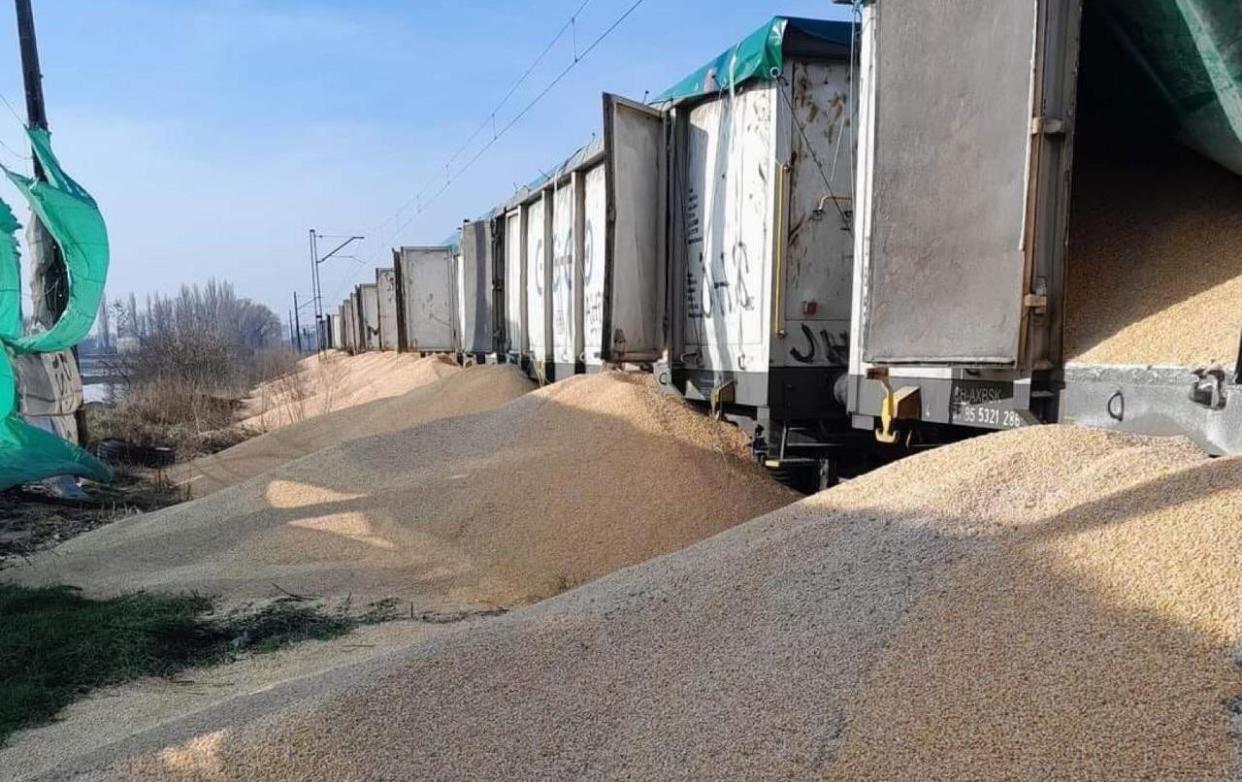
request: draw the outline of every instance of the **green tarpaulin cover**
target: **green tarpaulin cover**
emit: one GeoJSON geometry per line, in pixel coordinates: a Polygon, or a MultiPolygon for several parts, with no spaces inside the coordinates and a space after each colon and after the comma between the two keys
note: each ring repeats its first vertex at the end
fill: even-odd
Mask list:
{"type": "Polygon", "coordinates": [[[31,128],[27,133],[48,180],[42,183],[5,169],[6,174],[21,191],[62,252],[69,278],[69,294],[66,308],[55,324],[44,332],[22,335],[19,255],[16,235],[19,225],[8,205],[0,201],[0,340],[4,350],[0,360],[0,489],[56,475],[75,475],[105,481],[112,476],[106,465],[75,445],[25,422],[20,416],[11,354],[53,352],[69,349],[88,335],[101,302],[110,257],[105,224],[93,197],[64,172],[51,149],[48,132],[31,128]]]}
{"type": "Polygon", "coordinates": [[[1182,141],[1237,173],[1242,174],[1242,0],[1106,0],[1105,7],[1114,32],[1154,86],[1159,97],[1176,120],[1182,141]]]}
{"type": "Polygon", "coordinates": [[[771,80],[781,73],[786,55],[844,59],[850,57],[855,30],[853,23],[777,16],[714,59],[656,97],[652,102],[661,103],[726,91],[753,79],[771,80]]]}

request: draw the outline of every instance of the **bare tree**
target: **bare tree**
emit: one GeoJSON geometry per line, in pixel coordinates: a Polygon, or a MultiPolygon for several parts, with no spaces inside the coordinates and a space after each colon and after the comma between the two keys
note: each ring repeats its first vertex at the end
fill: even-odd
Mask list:
{"type": "Polygon", "coordinates": [[[97,321],[98,325],[99,344],[105,351],[111,348],[111,333],[110,310],[106,294],[101,295],[97,321]]]}

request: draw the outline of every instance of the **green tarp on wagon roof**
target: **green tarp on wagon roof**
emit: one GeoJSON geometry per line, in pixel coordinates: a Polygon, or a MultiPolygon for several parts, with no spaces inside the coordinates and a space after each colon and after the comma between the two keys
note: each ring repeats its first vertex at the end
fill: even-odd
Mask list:
{"type": "Polygon", "coordinates": [[[1099,13],[1130,58],[1136,63],[1176,123],[1181,141],[1235,172],[1242,175],[1242,0],[1098,0],[1086,10],[1099,13]]]}
{"type": "Polygon", "coordinates": [[[662,103],[726,91],[753,79],[770,80],[782,72],[786,56],[814,59],[848,59],[854,49],[855,26],[850,22],[776,16],[721,54],[656,97],[651,103],[662,103]]]}

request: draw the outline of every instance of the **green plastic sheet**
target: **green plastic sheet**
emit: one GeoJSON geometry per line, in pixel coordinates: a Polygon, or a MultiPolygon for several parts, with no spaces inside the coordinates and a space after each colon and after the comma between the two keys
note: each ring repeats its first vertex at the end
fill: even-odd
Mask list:
{"type": "Polygon", "coordinates": [[[86,336],[93,325],[103,293],[109,259],[106,227],[97,205],[89,193],[64,172],[52,150],[48,132],[31,128],[27,133],[48,180],[42,183],[5,169],[6,174],[21,191],[62,252],[69,278],[69,294],[66,309],[49,330],[30,335],[22,335],[20,268],[16,232],[20,227],[9,206],[0,200],[0,342],[4,346],[0,358],[0,489],[57,475],[75,475],[101,481],[112,478],[109,468],[89,453],[47,431],[24,422],[18,408],[16,379],[10,357],[15,354],[54,352],[70,348],[86,336]]]}
{"type": "Polygon", "coordinates": [[[855,32],[853,24],[846,22],[777,16],[761,26],[715,58],[656,97],[652,103],[662,103],[727,91],[753,79],[772,80],[782,72],[786,55],[799,52],[812,56],[847,56],[851,53],[855,32]]]}
{"type": "Polygon", "coordinates": [[[1178,125],[1179,135],[1186,144],[1242,175],[1242,0],[1106,0],[1105,6],[1113,31],[1150,81],[1178,125]]]}

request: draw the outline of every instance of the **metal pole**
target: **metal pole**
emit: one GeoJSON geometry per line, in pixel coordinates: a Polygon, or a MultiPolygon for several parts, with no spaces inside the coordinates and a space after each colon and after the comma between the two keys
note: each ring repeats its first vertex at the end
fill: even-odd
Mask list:
{"type": "MultiPolygon", "coordinates": [[[[42,302],[35,302],[35,317],[48,329],[59,319],[68,303],[68,278],[62,254],[37,216],[31,215],[32,236],[36,238],[34,252],[42,256],[34,258],[31,287],[41,293],[42,302]]],[[[16,14],[26,102],[28,127],[48,130],[48,123],[31,4],[31,0],[15,0],[16,14]]],[[[46,182],[46,175],[37,156],[32,153],[34,179],[46,182]]]]}
{"type": "Polygon", "coordinates": [[[296,344],[298,352],[302,353],[302,337],[300,325],[298,301],[296,291],[293,294],[293,313],[296,338],[296,344]]]}
{"type": "MultiPolygon", "coordinates": [[[[59,319],[67,307],[69,299],[69,282],[67,270],[61,250],[37,216],[32,214],[30,218],[30,239],[32,256],[31,290],[38,294],[34,306],[34,316],[45,328],[51,328],[59,319]]],[[[44,97],[31,0],[15,0],[16,19],[22,68],[28,127],[45,130],[49,129],[44,97]]],[[[87,435],[85,411],[80,407],[74,412],[78,442],[85,442],[87,435]]],[[[34,178],[38,181],[46,181],[46,172],[32,148],[32,165],[34,178]]],[[[78,351],[75,345],[65,358],[73,363],[75,370],[78,363],[78,351]]]]}
{"type": "Polygon", "coordinates": [[[318,265],[317,238],[316,231],[312,227],[309,231],[309,240],[311,256],[312,286],[312,292],[316,329],[316,348],[320,349],[322,340],[321,335],[322,326],[321,317],[318,265]]]}

